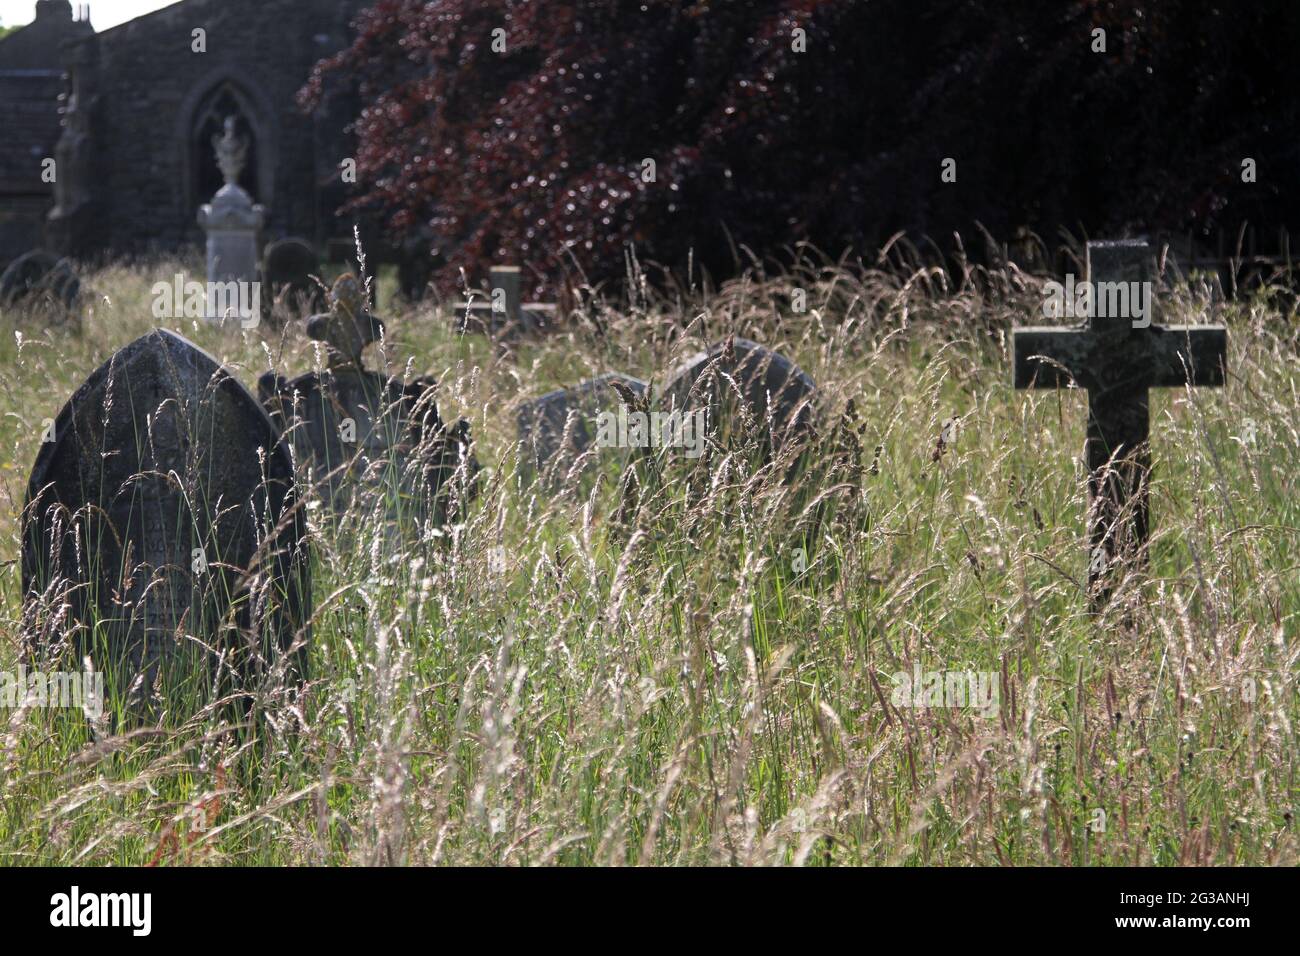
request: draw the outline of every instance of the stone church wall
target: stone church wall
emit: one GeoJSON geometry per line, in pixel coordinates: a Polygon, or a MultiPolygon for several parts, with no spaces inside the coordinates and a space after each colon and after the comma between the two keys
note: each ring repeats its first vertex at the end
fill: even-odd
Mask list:
{"type": "Polygon", "coordinates": [[[43,161],[53,156],[60,136],[59,97],[63,90],[63,43],[92,34],[90,24],[75,19],[70,0],[38,0],[33,22],[0,40],[0,270],[13,259],[42,244],[45,219],[53,203],[54,187],[43,175],[43,161]]]}
{"type": "Polygon", "coordinates": [[[316,62],[348,43],[348,23],[364,0],[188,0],[98,34],[90,42],[94,61],[91,118],[93,155],[80,160],[94,199],[86,228],[77,231],[95,236],[93,244],[117,253],[168,252],[203,240],[196,218],[198,205],[212,198],[196,191],[203,175],[202,162],[211,162],[211,145],[195,134],[197,119],[223,93],[237,103],[254,141],[255,158],[247,174],[253,198],[268,209],[263,241],[295,233],[321,244],[340,229],[321,199],[331,171],[350,150],[336,124],[331,131],[300,111],[294,98],[316,62]],[[195,52],[196,30],[203,29],[206,52],[195,52]]]}

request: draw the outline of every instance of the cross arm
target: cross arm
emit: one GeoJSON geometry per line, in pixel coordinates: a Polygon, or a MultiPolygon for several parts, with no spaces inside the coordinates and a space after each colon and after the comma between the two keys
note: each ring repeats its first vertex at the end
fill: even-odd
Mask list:
{"type": "Polygon", "coordinates": [[[1153,326],[1128,330],[1119,335],[1103,335],[1090,328],[1046,327],[1025,327],[1013,329],[1014,387],[1048,389],[1067,387],[1072,381],[1089,390],[1131,387],[1223,386],[1225,379],[1227,334],[1225,326],[1153,326]]]}

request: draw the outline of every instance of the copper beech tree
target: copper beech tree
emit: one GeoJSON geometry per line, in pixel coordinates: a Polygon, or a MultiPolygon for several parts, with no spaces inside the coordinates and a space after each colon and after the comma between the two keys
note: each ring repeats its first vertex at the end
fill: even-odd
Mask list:
{"type": "Polygon", "coordinates": [[[994,11],[981,0],[435,0],[380,0],[360,17],[354,45],[317,66],[300,99],[310,109],[336,77],[360,91],[353,209],[378,213],[392,238],[424,234],[437,257],[433,280],[451,290],[461,269],[480,277],[494,261],[522,262],[535,285],[579,275],[593,282],[621,278],[630,246],[641,259],[680,269],[692,260],[719,276],[805,239],[836,255],[850,244],[867,251],[900,229],[940,240],[981,225],[1000,238],[1025,225],[1052,240],[1061,230],[1171,229],[1205,235],[1249,221],[1263,229],[1295,219],[1294,192],[1279,194],[1281,170],[1299,168],[1295,104],[1284,72],[1300,20],[1300,7],[1287,0],[1228,6],[1213,0],[1004,0],[994,11]],[[1257,182],[1242,182],[1243,159],[1257,164],[1257,182]]]}

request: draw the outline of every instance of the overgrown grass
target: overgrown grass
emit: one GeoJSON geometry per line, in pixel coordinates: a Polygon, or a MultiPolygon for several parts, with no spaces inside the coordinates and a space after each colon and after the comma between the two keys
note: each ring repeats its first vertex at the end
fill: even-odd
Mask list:
{"type": "MultiPolygon", "coordinates": [[[[807,259],[771,278],[760,270],[718,292],[689,287],[610,308],[588,302],[563,330],[505,353],[418,308],[390,317],[389,370],[437,375],[443,419],[470,418],[485,474],[469,518],[434,549],[358,524],[344,533],[312,511],[315,613],[304,706],[272,713],[256,748],[208,709],[179,731],[101,736],[77,714],[34,707],[0,712],[0,862],[7,864],[978,864],[1296,864],[1298,632],[1300,599],[1300,332],[1269,294],[1219,309],[1192,286],[1172,291],[1164,318],[1230,324],[1229,387],[1153,393],[1152,560],[1100,615],[1087,610],[1082,451],[1087,401],[1080,392],[1015,393],[1010,386],[1009,326],[1037,320],[1036,283],[1014,271],[950,278],[909,268],[847,269],[807,259]],[[617,452],[554,492],[518,481],[513,403],[609,369],[651,378],[689,351],[734,332],[786,351],[821,387],[816,466],[791,487],[743,455],[713,451],[691,475],[673,465],[630,500],[617,452]],[[899,706],[893,675],[915,669],[993,674],[996,708],[899,706]],[[807,289],[809,312],[790,312],[793,287],[807,289]],[[945,422],[956,418],[955,442],[939,442],[945,422]]],[[[181,267],[153,262],[105,269],[87,279],[97,295],[80,339],[29,328],[0,342],[0,492],[5,498],[2,671],[19,664],[18,516],[42,427],[100,361],[151,327],[149,288],[181,267]]],[[[228,362],[251,389],[262,370],[300,374],[321,360],[300,330],[227,333],[186,321],[168,324],[228,362]]]]}

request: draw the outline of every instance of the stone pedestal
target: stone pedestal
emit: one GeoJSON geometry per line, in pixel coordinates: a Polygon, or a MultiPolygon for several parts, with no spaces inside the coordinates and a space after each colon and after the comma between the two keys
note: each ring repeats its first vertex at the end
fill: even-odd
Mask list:
{"type": "Polygon", "coordinates": [[[235,183],[229,182],[217,192],[212,202],[201,206],[197,220],[207,235],[207,256],[208,302],[206,315],[209,320],[218,321],[228,318],[237,318],[244,327],[257,324],[257,309],[251,304],[260,300],[254,288],[258,280],[259,256],[258,236],[265,219],[264,207],[253,203],[247,192],[235,183]],[[225,286],[232,282],[239,283],[237,294],[240,305],[237,315],[228,316],[230,296],[226,290],[214,290],[216,283],[225,286]]]}

